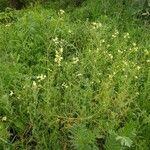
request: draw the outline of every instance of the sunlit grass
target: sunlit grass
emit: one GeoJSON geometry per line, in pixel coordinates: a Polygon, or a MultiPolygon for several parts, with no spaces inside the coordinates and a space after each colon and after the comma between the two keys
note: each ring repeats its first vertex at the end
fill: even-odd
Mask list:
{"type": "Polygon", "coordinates": [[[150,63],[150,47],[148,29],[141,24],[137,24],[133,21],[127,23],[126,20],[118,23],[118,19],[105,14],[100,16],[96,19],[83,19],[82,16],[86,17],[84,13],[85,8],[79,8],[83,14],[80,14],[81,18],[76,19],[76,10],[68,13],[62,9],[58,11],[51,9],[45,9],[40,6],[20,11],[14,11],[9,14],[6,13],[1,20],[0,31],[0,126],[0,148],[5,149],[67,149],[96,150],[97,148],[111,150],[129,149],[148,150],[150,137],[147,131],[150,131],[149,125],[149,106],[150,73],[149,69],[150,63]]]}

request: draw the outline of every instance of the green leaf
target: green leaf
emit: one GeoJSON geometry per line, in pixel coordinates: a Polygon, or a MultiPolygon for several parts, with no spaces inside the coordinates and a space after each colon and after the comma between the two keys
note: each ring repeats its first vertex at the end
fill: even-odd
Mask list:
{"type": "Polygon", "coordinates": [[[105,143],[106,150],[121,150],[121,144],[116,140],[116,136],[117,136],[115,132],[114,131],[110,131],[106,139],[106,145],[105,143]]]}
{"type": "Polygon", "coordinates": [[[126,137],[118,136],[117,135],[116,140],[121,142],[121,146],[131,147],[131,146],[133,142],[129,137],[126,137]]]}
{"type": "Polygon", "coordinates": [[[76,148],[74,149],[81,150],[96,150],[99,148],[96,145],[96,136],[94,132],[89,129],[84,125],[76,125],[71,129],[71,133],[72,135],[70,136],[72,145],[74,145],[72,146],[76,148]]]}

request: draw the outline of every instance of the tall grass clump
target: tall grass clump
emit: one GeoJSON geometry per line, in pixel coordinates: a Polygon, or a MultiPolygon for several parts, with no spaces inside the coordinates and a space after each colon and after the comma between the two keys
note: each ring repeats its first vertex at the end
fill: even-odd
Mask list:
{"type": "Polygon", "coordinates": [[[99,1],[101,5],[98,5],[98,0],[93,3],[88,1],[83,3],[82,7],[73,9],[67,8],[66,10],[49,8],[38,5],[20,11],[12,10],[1,13],[0,26],[0,149],[41,149],[52,150],[58,149],[93,150],[121,150],[125,149],[138,150],[149,150],[150,130],[150,120],[149,116],[150,96],[149,92],[150,86],[150,38],[148,32],[150,27],[135,19],[130,20],[131,16],[120,8],[121,2],[116,3],[113,9],[115,13],[123,13],[119,16],[110,12],[111,1],[99,1]],[[105,6],[108,12],[99,9],[105,6]]]}

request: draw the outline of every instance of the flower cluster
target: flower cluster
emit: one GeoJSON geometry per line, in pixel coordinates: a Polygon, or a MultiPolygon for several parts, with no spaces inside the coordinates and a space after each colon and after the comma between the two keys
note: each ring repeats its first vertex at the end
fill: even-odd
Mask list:
{"type": "Polygon", "coordinates": [[[109,58],[112,60],[113,59],[113,55],[112,54],[108,54],[109,58]]]}
{"type": "Polygon", "coordinates": [[[58,48],[60,49],[56,50],[55,60],[54,60],[57,65],[60,66],[61,66],[61,62],[63,58],[62,56],[63,52],[63,48],[58,48]]]}
{"type": "Polygon", "coordinates": [[[119,34],[119,30],[118,32],[117,28],[112,36],[112,38],[116,38],[119,34]]]}
{"type": "Polygon", "coordinates": [[[136,43],[132,43],[133,47],[133,51],[137,52],[138,50],[137,44],[136,43]]]}
{"type": "Polygon", "coordinates": [[[76,64],[79,62],[79,58],[77,57],[73,57],[73,62],[71,63],[76,64]]]}
{"type": "Polygon", "coordinates": [[[91,24],[93,28],[93,29],[97,29],[101,27],[102,27],[102,25],[99,21],[98,23],[96,22],[92,22],[91,24]]]}
{"type": "Polygon", "coordinates": [[[40,82],[46,78],[46,75],[40,74],[42,75],[38,75],[37,77],[39,83],[40,82]]]}
{"type": "Polygon", "coordinates": [[[62,15],[66,12],[64,10],[60,9],[59,12],[60,15],[62,15]]]}
{"type": "Polygon", "coordinates": [[[120,54],[124,53],[123,52],[123,51],[119,49],[118,52],[120,54]]]}
{"type": "Polygon", "coordinates": [[[64,82],[62,85],[63,86],[61,87],[68,88],[68,85],[64,82]]]}
{"type": "Polygon", "coordinates": [[[56,37],[53,39],[51,40],[56,44],[60,43],[59,42],[58,37],[56,37]]]}
{"type": "Polygon", "coordinates": [[[55,44],[60,47],[64,47],[62,46],[67,42],[63,39],[60,39],[57,37],[53,38],[52,40],[54,43],[55,44]]]}
{"type": "Polygon", "coordinates": [[[127,33],[129,32],[125,33],[123,37],[125,38],[123,39],[129,39],[130,37],[129,33],[127,33]]]}

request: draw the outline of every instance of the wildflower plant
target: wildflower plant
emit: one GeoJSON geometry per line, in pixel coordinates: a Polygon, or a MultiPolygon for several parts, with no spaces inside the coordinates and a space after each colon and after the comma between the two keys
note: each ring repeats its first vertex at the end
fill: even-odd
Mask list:
{"type": "Polygon", "coordinates": [[[55,59],[56,60],[54,60],[57,65],[60,66],[61,66],[61,63],[63,59],[62,53],[63,55],[63,48],[58,48],[60,49],[56,50],[55,59]]]}
{"type": "Polygon", "coordinates": [[[150,137],[149,133],[150,129],[149,102],[150,98],[149,94],[150,84],[150,49],[149,42],[148,25],[134,19],[132,14],[130,15],[132,8],[128,9],[125,7],[128,3],[123,4],[119,1],[115,2],[108,0],[104,1],[92,0],[94,1],[86,0],[81,7],[74,8],[71,6],[61,7],[54,2],[47,6],[37,5],[19,11],[11,10],[13,13],[3,12],[0,16],[0,117],[0,149],[42,149],[47,150],[56,149],[95,150],[99,149],[114,150],[130,149],[137,150],[150,150],[150,137]]]}

